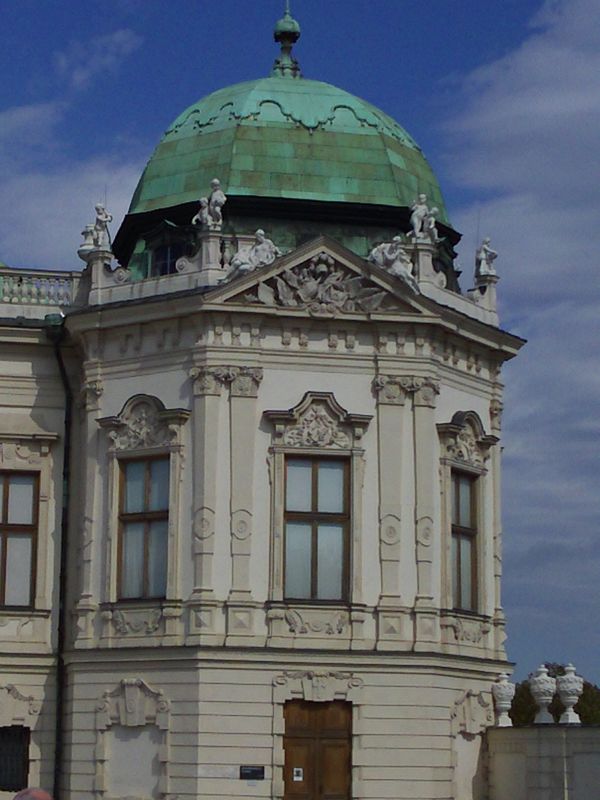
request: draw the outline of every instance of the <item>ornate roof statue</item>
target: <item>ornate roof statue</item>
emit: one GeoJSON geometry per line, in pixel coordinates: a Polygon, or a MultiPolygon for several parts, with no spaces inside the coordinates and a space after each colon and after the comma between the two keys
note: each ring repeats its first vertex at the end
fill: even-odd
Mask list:
{"type": "Polygon", "coordinates": [[[368,260],[387,271],[392,275],[402,280],[416,293],[420,292],[418,284],[413,274],[413,264],[411,259],[404,247],[401,236],[395,236],[391,242],[385,242],[372,249],[368,257],[368,260]]]}
{"type": "Polygon", "coordinates": [[[229,279],[252,271],[258,268],[272,264],[282,253],[271,240],[266,237],[265,233],[262,229],[258,229],[255,234],[255,241],[252,245],[240,248],[231,261],[231,270],[226,278],[229,279]]]}
{"type": "Polygon", "coordinates": [[[494,263],[498,255],[490,246],[491,237],[485,237],[476,252],[476,258],[475,279],[482,277],[496,274],[494,263]]]}
{"type": "Polygon", "coordinates": [[[201,228],[216,231],[221,231],[223,219],[222,209],[227,201],[227,197],[223,191],[219,179],[215,178],[211,182],[211,191],[208,197],[201,197],[199,201],[200,206],[198,211],[192,219],[192,224],[201,226],[201,228]]]}
{"type": "Polygon", "coordinates": [[[111,246],[111,241],[110,234],[108,230],[108,223],[112,222],[113,217],[105,208],[103,204],[99,203],[95,205],[96,220],[95,218],[93,240],[96,248],[106,250],[110,250],[111,246]]]}

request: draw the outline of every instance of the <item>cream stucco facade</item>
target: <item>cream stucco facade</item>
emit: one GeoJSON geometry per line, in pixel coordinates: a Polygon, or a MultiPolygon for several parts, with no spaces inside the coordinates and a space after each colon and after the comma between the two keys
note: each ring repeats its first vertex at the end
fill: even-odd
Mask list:
{"type": "Polygon", "coordinates": [[[302,79],[290,52],[300,28],[287,12],[275,30],[283,49],[273,72],[242,103],[236,86],[224,108],[213,108],[221,93],[190,109],[168,131],[146,171],[111,252],[107,211],[99,204],[79,250],[85,271],[52,275],[0,268],[2,360],[0,375],[0,734],[9,754],[0,765],[0,800],[26,782],[55,790],[57,800],[178,798],[483,799],[486,787],[481,752],[482,733],[494,722],[491,685],[507,664],[501,591],[502,529],[500,517],[502,366],[524,342],[499,328],[492,249],[481,250],[475,288],[461,294],[452,250],[460,238],[422,191],[442,200],[432,172],[414,141],[392,119],[338,89],[302,79]],[[191,180],[212,168],[211,149],[234,119],[243,120],[248,142],[269,136],[275,155],[222,186],[217,178],[193,217],[188,193],[176,194],[190,149],[199,148],[191,180]],[[307,159],[306,193],[278,194],[286,159],[307,159]],[[250,115],[244,104],[271,93],[250,115]],[[240,115],[218,116],[240,102],[240,115]],[[31,589],[28,603],[13,585],[31,589]],[[420,191],[411,209],[405,197],[420,191]]]}
{"type": "MultiPolygon", "coordinates": [[[[159,294],[68,308],[60,345],[72,397],[71,462],[62,710],[65,797],[284,796],[284,705],[295,698],[315,703],[342,700],[352,704],[352,796],[424,798],[477,796],[479,735],[493,720],[490,687],[505,663],[504,622],[500,598],[501,528],[499,512],[501,365],[522,343],[501,330],[420,294],[330,240],[318,239],[259,271],[222,285],[170,295],[167,276],[159,294]],[[334,457],[349,463],[350,521],[347,595],[335,601],[286,600],[284,581],[284,459],[334,457]],[[166,585],[163,599],[119,599],[119,469],[129,459],[168,457],[169,481],[166,585]],[[328,258],[346,281],[356,279],[385,296],[384,310],[339,312],[334,306],[284,308],[254,301],[255,287],[328,258]],[[452,606],[450,488],[453,469],[473,475],[476,488],[476,607],[462,612],[452,606]],[[239,765],[264,765],[264,780],[240,780],[239,765]]],[[[2,469],[41,472],[35,609],[2,611],[2,687],[11,698],[2,724],[31,726],[30,773],[33,782],[49,782],[53,767],[62,465],[65,396],[46,320],[2,329],[10,344],[2,419],[2,469]]],[[[93,292],[94,273],[106,260],[102,253],[87,267],[93,292]]]]}

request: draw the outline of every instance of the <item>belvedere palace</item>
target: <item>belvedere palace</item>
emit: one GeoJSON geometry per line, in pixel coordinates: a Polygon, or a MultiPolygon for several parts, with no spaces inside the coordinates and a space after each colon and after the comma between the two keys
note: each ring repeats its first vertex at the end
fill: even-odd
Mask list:
{"type": "Polygon", "coordinates": [[[458,273],[455,248],[461,235],[452,227],[436,177],[415,140],[385,112],[333,85],[304,78],[292,51],[301,29],[288,10],[274,28],[280,52],[269,76],[218,90],[183,111],[169,127],[147,163],[120,229],[113,230],[110,209],[91,200],[78,251],[84,269],[76,270],[77,229],[72,272],[0,267],[2,364],[0,396],[0,799],[27,785],[40,785],[67,800],[270,798],[278,800],[480,799],[486,797],[483,750],[486,729],[496,724],[492,686],[506,686],[505,621],[501,602],[502,528],[500,516],[503,364],[517,354],[524,340],[502,329],[496,306],[499,259],[488,237],[473,255],[473,271],[458,273]]]}

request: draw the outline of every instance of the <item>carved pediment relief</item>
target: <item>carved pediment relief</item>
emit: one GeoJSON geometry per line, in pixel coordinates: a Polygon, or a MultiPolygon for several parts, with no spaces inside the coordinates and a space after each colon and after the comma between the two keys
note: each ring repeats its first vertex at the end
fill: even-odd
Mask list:
{"type": "Polygon", "coordinates": [[[111,449],[116,451],[135,450],[167,446],[178,443],[180,428],[189,416],[190,412],[183,409],[166,409],[164,405],[158,398],[147,395],[140,394],[128,399],[118,416],[106,417],[98,420],[99,424],[108,431],[111,449]]]}
{"type": "Polygon", "coordinates": [[[330,318],[345,313],[369,314],[375,312],[388,312],[419,314],[423,310],[419,301],[396,280],[380,274],[382,270],[369,264],[338,243],[325,237],[319,238],[280,258],[272,265],[264,267],[215,290],[207,300],[230,304],[254,305],[305,312],[314,317],[330,318]]]}
{"type": "Polygon", "coordinates": [[[399,310],[398,300],[381,286],[366,278],[351,271],[326,252],[322,252],[308,260],[255,285],[251,290],[232,298],[230,302],[258,303],[263,305],[305,309],[313,316],[322,317],[333,317],[340,313],[366,313],[385,310],[399,310]]]}
{"type": "Polygon", "coordinates": [[[489,448],[499,441],[497,437],[486,434],[479,416],[473,411],[464,412],[460,411],[454,414],[450,423],[438,424],[437,428],[440,436],[442,447],[442,457],[458,463],[480,469],[484,467],[489,454],[489,448]]]}
{"type": "Polygon", "coordinates": [[[333,394],[326,392],[307,392],[299,403],[293,408],[284,411],[268,410],[263,415],[274,425],[274,444],[290,447],[348,449],[357,446],[371,419],[370,415],[350,414],[338,404],[333,394]]]}

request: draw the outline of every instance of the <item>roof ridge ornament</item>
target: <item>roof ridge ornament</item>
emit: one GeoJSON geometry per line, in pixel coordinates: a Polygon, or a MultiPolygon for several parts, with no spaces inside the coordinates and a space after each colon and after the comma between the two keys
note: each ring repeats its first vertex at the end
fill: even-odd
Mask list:
{"type": "Polygon", "coordinates": [[[275,23],[274,34],[274,40],[280,44],[281,50],[279,57],[275,60],[272,72],[273,76],[288,78],[301,78],[301,71],[298,62],[292,54],[292,48],[296,41],[300,38],[301,33],[300,24],[291,16],[289,0],[286,0],[284,16],[275,23]]]}

